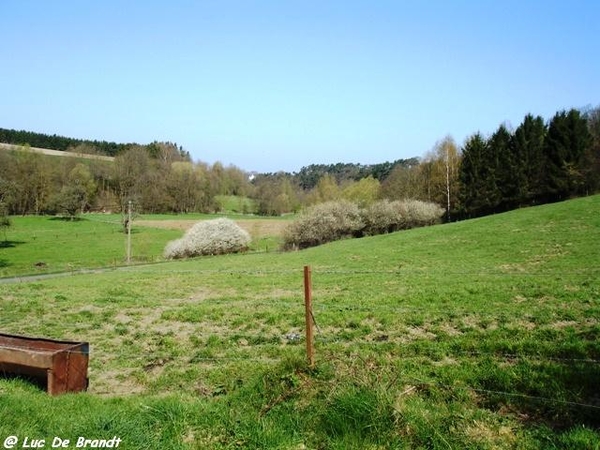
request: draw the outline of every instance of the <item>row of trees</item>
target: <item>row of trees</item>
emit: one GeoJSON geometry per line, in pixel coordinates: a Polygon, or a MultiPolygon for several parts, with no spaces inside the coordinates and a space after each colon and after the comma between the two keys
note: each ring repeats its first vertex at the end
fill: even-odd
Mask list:
{"type": "Polygon", "coordinates": [[[338,184],[343,184],[352,181],[358,181],[365,178],[371,177],[377,180],[381,181],[387,178],[396,166],[408,167],[416,165],[420,162],[418,158],[410,158],[370,165],[351,163],[323,164],[313,164],[304,167],[297,173],[293,174],[293,178],[302,189],[306,191],[313,189],[318,183],[321,178],[326,175],[333,176],[338,184]]]}
{"type": "MultiPolygon", "coordinates": [[[[172,143],[154,143],[149,146],[133,145],[116,156],[114,162],[86,159],[48,157],[24,148],[19,151],[0,151],[0,207],[5,214],[48,214],[61,213],[73,216],[81,211],[125,211],[129,200],[133,201],[137,211],[148,213],[171,212],[177,213],[218,211],[220,206],[216,200],[218,195],[237,195],[254,199],[255,208],[246,208],[244,212],[266,215],[278,215],[299,211],[302,207],[324,202],[344,199],[365,206],[384,196],[393,199],[404,198],[404,187],[408,186],[404,174],[416,167],[428,167],[428,161],[419,164],[417,158],[372,166],[349,164],[309,166],[294,174],[284,173],[251,175],[234,166],[225,167],[219,163],[211,165],[200,162],[194,163],[172,143]],[[306,180],[318,174],[314,186],[306,180]],[[386,178],[382,178],[382,168],[389,173],[386,178]],[[369,174],[361,178],[358,173],[369,174]]],[[[86,143],[67,149],[76,153],[93,153],[95,149],[86,143]]]]}
{"type": "MultiPolygon", "coordinates": [[[[245,207],[244,211],[267,215],[279,215],[297,211],[304,207],[330,201],[349,200],[363,208],[381,199],[396,200],[411,199],[437,203],[445,209],[447,218],[469,217],[596,192],[600,190],[600,107],[583,112],[575,110],[558,112],[547,124],[540,116],[528,115],[514,131],[502,124],[489,138],[477,133],[468,138],[460,150],[450,135],[441,140],[422,158],[413,158],[373,165],[348,164],[310,165],[295,173],[248,174],[237,167],[191,161],[187,152],[173,143],[157,142],[145,146],[129,145],[120,149],[113,163],[105,161],[48,157],[29,151],[0,151],[0,215],[19,214],[65,213],[71,215],[87,210],[125,211],[128,200],[134,201],[137,211],[149,213],[170,212],[210,212],[219,210],[217,195],[237,195],[254,199],[255,208],[245,207]]],[[[88,142],[66,149],[79,153],[98,153],[98,148],[88,142]]]]}
{"type": "MultiPolygon", "coordinates": [[[[92,210],[112,212],[125,211],[129,200],[133,201],[138,211],[151,213],[166,212],[207,212],[219,209],[214,197],[220,194],[236,194],[245,195],[244,186],[248,184],[247,175],[235,167],[224,167],[218,163],[211,166],[203,163],[192,163],[172,143],[154,143],[152,147],[135,145],[116,156],[114,162],[70,157],[60,158],[43,155],[25,148],[17,151],[0,151],[0,215],[51,214],[60,213],[73,216],[82,211],[92,210]]],[[[80,153],[81,148],[70,149],[80,153]]]]}
{"type": "Polygon", "coordinates": [[[394,200],[409,198],[427,201],[437,201],[444,205],[445,165],[438,156],[449,148],[453,173],[457,170],[458,163],[456,146],[450,137],[436,145],[436,150],[421,161],[417,158],[413,158],[373,165],[346,164],[324,165],[313,165],[304,167],[297,173],[292,174],[283,172],[257,175],[253,182],[252,196],[256,199],[258,213],[264,215],[277,215],[292,211],[297,211],[303,207],[331,201],[346,200],[356,203],[363,207],[383,198],[394,200]]]}
{"type": "Polygon", "coordinates": [[[183,158],[190,160],[189,153],[175,143],[167,142],[165,143],[156,141],[146,145],[142,145],[135,143],[129,143],[129,144],[103,141],[78,139],[66,137],[54,134],[50,135],[22,130],[6,129],[0,127],[0,143],[12,144],[20,146],[25,145],[32,147],[49,149],[61,151],[75,151],[86,154],[96,154],[115,157],[133,147],[144,147],[153,157],[159,157],[163,145],[166,144],[171,148],[175,148],[183,158]]]}
{"type": "Polygon", "coordinates": [[[478,216],[525,206],[557,201],[576,196],[587,195],[600,191],[600,108],[590,108],[584,111],[574,109],[558,112],[547,122],[540,116],[527,115],[519,126],[514,130],[504,123],[488,138],[478,132],[469,137],[460,150],[450,135],[441,140],[421,160],[416,158],[373,166],[365,166],[346,164],[308,166],[296,174],[270,174],[257,177],[255,194],[260,214],[276,214],[303,206],[344,199],[366,206],[378,199],[400,200],[407,198],[436,203],[445,208],[447,220],[478,216]]]}
{"type": "Polygon", "coordinates": [[[545,203],[597,192],[600,188],[600,110],[591,110],[585,113],[573,109],[559,112],[546,124],[540,116],[527,115],[519,126],[513,131],[503,124],[487,139],[477,132],[467,140],[462,150],[462,159],[459,176],[459,212],[466,216],[474,216],[512,209],[520,206],[545,203]]]}

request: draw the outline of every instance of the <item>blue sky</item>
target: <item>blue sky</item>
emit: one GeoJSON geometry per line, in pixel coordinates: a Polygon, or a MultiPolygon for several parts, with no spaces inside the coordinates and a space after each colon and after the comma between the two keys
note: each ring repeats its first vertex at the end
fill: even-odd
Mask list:
{"type": "Polygon", "coordinates": [[[525,114],[532,113],[548,119],[558,110],[600,104],[600,1],[455,0],[439,1],[310,1],[139,1],[1,0],[0,9],[2,23],[0,83],[1,89],[0,126],[72,137],[124,142],[174,141],[188,150],[196,161],[229,163],[249,171],[296,171],[307,164],[349,162],[369,164],[423,155],[450,133],[459,144],[476,130],[489,135],[503,122],[518,126],[525,114]]]}

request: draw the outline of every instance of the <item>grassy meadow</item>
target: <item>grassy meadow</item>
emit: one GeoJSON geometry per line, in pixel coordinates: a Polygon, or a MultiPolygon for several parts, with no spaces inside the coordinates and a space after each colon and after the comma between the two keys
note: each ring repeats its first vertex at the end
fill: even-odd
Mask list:
{"type": "MultiPolygon", "coordinates": [[[[51,216],[19,216],[11,217],[11,225],[4,233],[0,234],[0,278],[4,277],[78,271],[88,269],[115,268],[126,264],[127,248],[127,238],[119,214],[85,214],[74,220],[51,216]]],[[[250,252],[270,252],[279,250],[281,242],[281,232],[291,218],[265,218],[236,214],[217,215],[201,214],[173,215],[163,214],[149,214],[135,217],[132,224],[131,241],[131,256],[133,265],[163,261],[162,253],[166,243],[183,235],[184,231],[200,220],[207,220],[219,217],[228,217],[240,224],[253,237],[250,252]]]]}
{"type": "Polygon", "coordinates": [[[216,199],[218,204],[220,205],[222,211],[226,213],[245,214],[252,213],[256,211],[256,204],[255,200],[246,197],[231,195],[219,195],[216,199]]]}
{"type": "MultiPolygon", "coordinates": [[[[103,267],[116,267],[126,264],[126,235],[119,215],[82,215],[78,220],[70,220],[57,217],[45,216],[11,217],[12,226],[6,231],[6,236],[0,235],[0,277],[70,271],[103,267]]],[[[152,262],[160,258],[166,241],[179,237],[181,233],[175,230],[161,229],[152,229],[134,226],[132,230],[132,256],[134,262],[152,262]]]]}
{"type": "MultiPolygon", "coordinates": [[[[600,195],[471,220],[361,239],[341,241],[299,252],[283,253],[259,252],[135,266],[100,273],[0,284],[0,328],[2,332],[90,342],[89,392],[52,398],[21,379],[0,379],[0,443],[8,436],[47,438],[122,439],[121,449],[271,448],[275,449],[494,448],[600,448],[600,195]],[[312,266],[314,314],[316,325],[316,367],[308,368],[305,358],[302,266],[312,266]]],[[[104,231],[97,245],[86,239],[36,252],[50,270],[110,264],[111,258],[123,258],[124,234],[117,228],[113,242],[104,231]]],[[[0,248],[1,276],[31,271],[31,250],[24,250],[34,238],[21,229],[39,227],[36,242],[45,234],[57,236],[59,226],[91,230],[102,225],[88,220],[72,223],[36,218],[17,219],[8,233],[9,245],[0,248]]],[[[134,239],[146,236],[147,255],[159,255],[165,242],[182,234],[176,230],[140,227],[134,239]]]]}

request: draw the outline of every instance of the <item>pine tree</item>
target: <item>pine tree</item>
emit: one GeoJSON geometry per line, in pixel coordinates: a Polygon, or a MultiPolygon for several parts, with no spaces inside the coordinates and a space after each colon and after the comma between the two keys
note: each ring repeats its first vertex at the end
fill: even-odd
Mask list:
{"type": "Polygon", "coordinates": [[[462,213],[467,216],[474,216],[486,214],[492,212],[497,203],[498,193],[494,177],[496,166],[487,142],[479,132],[467,139],[462,151],[463,157],[459,176],[461,187],[459,196],[460,200],[462,213]]]}
{"type": "Polygon", "coordinates": [[[561,200],[582,191],[584,184],[584,177],[581,171],[581,161],[591,141],[591,137],[588,128],[587,122],[578,110],[571,109],[568,113],[564,111],[557,113],[550,122],[544,146],[546,170],[545,186],[551,200],[561,200]]]}
{"type": "Polygon", "coordinates": [[[581,171],[584,176],[585,182],[585,193],[586,195],[600,191],[600,106],[587,111],[585,115],[588,125],[588,129],[590,133],[591,140],[585,152],[581,161],[581,171]]]}
{"type": "Polygon", "coordinates": [[[514,208],[518,203],[519,188],[518,179],[515,175],[519,169],[519,163],[515,154],[515,150],[513,146],[513,137],[504,124],[502,124],[489,140],[489,147],[490,155],[496,155],[492,162],[497,162],[495,173],[492,174],[497,190],[497,200],[501,210],[506,210],[514,208]]]}
{"type": "Polygon", "coordinates": [[[533,204],[542,197],[544,190],[543,186],[545,177],[544,152],[544,142],[547,129],[542,117],[528,114],[514,133],[513,144],[514,153],[518,168],[514,175],[517,180],[517,187],[520,203],[533,204]]]}

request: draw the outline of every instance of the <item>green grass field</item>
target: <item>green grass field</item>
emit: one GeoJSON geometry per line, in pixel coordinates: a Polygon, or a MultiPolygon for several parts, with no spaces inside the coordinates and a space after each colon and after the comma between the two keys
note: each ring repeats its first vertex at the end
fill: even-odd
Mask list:
{"type": "Polygon", "coordinates": [[[244,197],[231,195],[219,195],[216,199],[221,208],[222,211],[227,213],[242,214],[250,214],[256,212],[256,202],[248,197],[244,197]]]}
{"type": "MultiPolygon", "coordinates": [[[[127,249],[126,244],[127,240],[118,215],[98,215],[84,215],[78,220],[64,220],[60,218],[47,216],[39,217],[31,216],[11,218],[12,225],[7,231],[6,236],[0,236],[0,277],[39,273],[58,272],[103,267],[114,267],[124,265],[126,261],[127,249]]],[[[134,263],[159,261],[166,242],[181,236],[181,232],[172,230],[137,227],[132,227],[132,257],[134,263]]]]}
{"type": "MultiPolygon", "coordinates": [[[[0,444],[6,436],[75,439],[79,436],[96,439],[122,438],[121,448],[182,449],[211,448],[343,449],[424,448],[600,448],[600,195],[467,221],[354,240],[341,241],[300,252],[234,255],[131,267],[107,272],[0,285],[0,328],[1,332],[90,341],[91,348],[89,393],[51,398],[23,380],[0,380],[0,444]],[[312,266],[314,314],[317,325],[315,369],[307,368],[303,338],[304,322],[302,266],[312,266]]],[[[49,267],[67,264],[83,250],[66,248],[44,257],[49,267]]],[[[0,249],[5,271],[19,264],[8,256],[12,247],[0,249]]],[[[101,246],[87,249],[91,255],[105,251],[101,246]]],[[[9,239],[30,242],[29,236],[9,239]]]]}
{"type": "MultiPolygon", "coordinates": [[[[11,217],[11,226],[0,237],[0,278],[5,277],[41,274],[102,268],[114,268],[126,265],[127,253],[127,239],[119,214],[86,214],[73,221],[51,216],[41,216],[11,217]]],[[[185,228],[177,225],[182,223],[190,226],[196,221],[213,219],[217,217],[227,217],[245,224],[253,239],[250,252],[277,251],[282,243],[279,229],[286,225],[290,218],[267,218],[234,214],[220,215],[198,214],[177,215],[157,214],[149,214],[136,217],[132,224],[131,245],[132,264],[141,264],[162,261],[162,252],[167,242],[182,236],[185,228]],[[174,226],[154,226],[153,224],[169,223],[174,226]],[[275,231],[274,235],[268,234],[271,228],[275,231]]]]}

